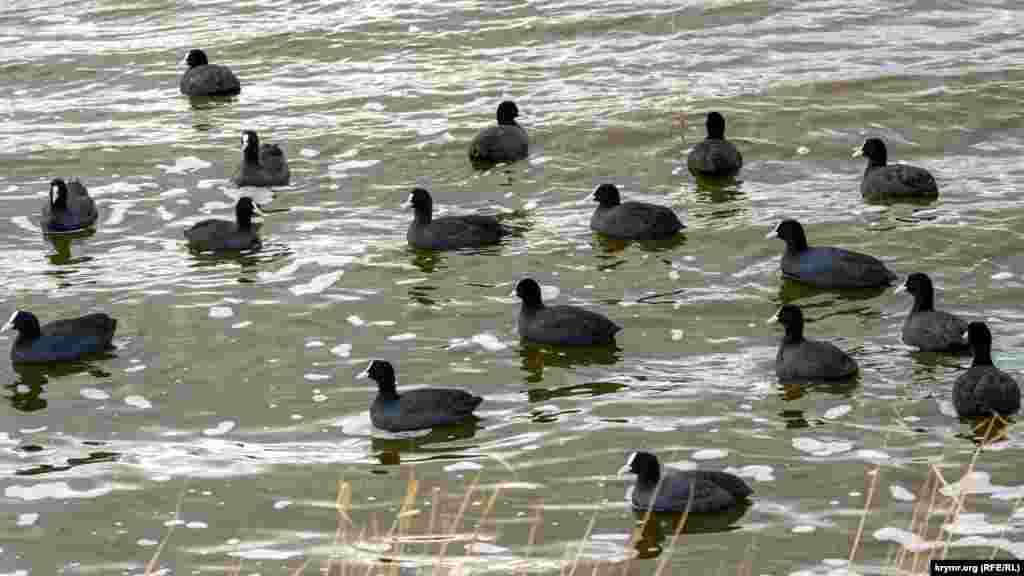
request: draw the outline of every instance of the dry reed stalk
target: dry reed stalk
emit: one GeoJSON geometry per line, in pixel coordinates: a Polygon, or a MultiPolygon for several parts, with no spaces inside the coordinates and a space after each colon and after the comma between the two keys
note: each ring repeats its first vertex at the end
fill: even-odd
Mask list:
{"type": "Polygon", "coordinates": [[[869,508],[875,492],[880,474],[880,467],[877,463],[872,473],[872,480],[869,486],[868,493],[861,518],[848,559],[848,566],[852,566],[860,543],[867,517],[869,508]]]}
{"type": "MultiPolygon", "coordinates": [[[[456,530],[461,523],[464,515],[469,505],[472,496],[478,486],[481,474],[477,473],[472,484],[471,484],[462,501],[456,516],[449,525],[447,532],[449,536],[454,536],[456,530]]],[[[447,538],[442,543],[438,555],[435,562],[435,572],[439,573],[451,538],[447,538]]]]}
{"type": "MultiPolygon", "coordinates": [[[[579,564],[579,560],[582,555],[584,547],[589,537],[596,522],[597,514],[597,510],[595,510],[587,526],[583,536],[580,541],[576,554],[573,560],[571,569],[568,573],[568,576],[574,576],[574,575],[579,564]]],[[[564,573],[564,565],[563,568],[560,572],[564,573]]]]}
{"type": "MultiPolygon", "coordinates": [[[[347,538],[347,528],[352,527],[353,524],[347,512],[351,504],[351,485],[347,482],[339,479],[336,499],[335,504],[337,519],[337,526],[334,541],[335,549],[347,538]]],[[[334,559],[329,557],[324,564],[324,571],[329,576],[334,565],[334,559]]],[[[344,562],[340,566],[340,574],[344,574],[344,562]]]]}
{"type": "Polygon", "coordinates": [[[436,525],[436,521],[439,513],[440,499],[440,495],[441,489],[439,485],[432,488],[432,497],[431,512],[427,532],[429,534],[433,534],[436,525]]]}
{"type": "MultiPolygon", "coordinates": [[[[155,573],[153,571],[156,566],[158,559],[178,523],[174,522],[168,528],[168,530],[155,550],[153,555],[147,564],[144,571],[144,576],[151,576],[155,573]]],[[[179,494],[175,509],[174,520],[179,520],[185,494],[188,484],[188,480],[186,480],[182,489],[179,494]]]]}
{"type": "MultiPolygon", "coordinates": [[[[927,510],[925,517],[921,526],[921,537],[923,541],[928,542],[928,520],[935,508],[935,501],[939,493],[940,485],[944,482],[942,478],[935,473],[933,464],[929,470],[929,479],[936,478],[932,483],[931,493],[927,510]]],[[[916,570],[918,563],[918,559],[922,556],[921,552],[916,552],[914,558],[911,568],[912,571],[916,570]]],[[[929,547],[929,553],[926,559],[925,566],[930,565],[931,558],[934,553],[934,547],[929,547]]],[[[941,534],[941,525],[938,532],[937,537],[941,534]]]]}
{"type": "MultiPolygon", "coordinates": [[[[416,515],[409,512],[415,504],[415,499],[418,492],[419,483],[414,477],[410,477],[407,483],[407,489],[398,512],[385,538],[386,542],[395,540],[394,535],[397,530],[399,536],[395,545],[395,550],[392,556],[396,558],[400,558],[402,553],[403,544],[401,540],[403,529],[408,527],[408,519],[410,515],[416,515]]],[[[397,562],[390,565],[386,571],[391,574],[396,574],[401,567],[397,562]]]]}
{"type": "MultiPolygon", "coordinates": [[[[655,572],[655,576],[660,576],[674,550],[677,540],[683,529],[687,521],[692,506],[695,490],[695,478],[691,477],[690,482],[690,488],[688,500],[681,519],[673,534],[668,550],[664,551],[655,572]]],[[[653,496],[649,510],[653,507],[653,496]]]]}
{"type": "Polygon", "coordinates": [[[299,576],[306,568],[310,564],[312,560],[308,557],[295,571],[291,573],[291,576],[299,576]]]}
{"type": "MultiPolygon", "coordinates": [[[[916,535],[920,524],[919,516],[923,508],[923,496],[931,481],[931,473],[926,476],[925,482],[919,491],[917,499],[913,509],[909,527],[909,531],[912,535],[916,535]]],[[[907,548],[901,545],[893,562],[898,569],[903,563],[907,554],[907,548]]]]}
{"type": "MultiPolygon", "coordinates": [[[[982,442],[978,444],[973,454],[966,471],[961,477],[959,490],[953,506],[951,523],[955,523],[963,509],[969,487],[965,485],[965,481],[973,472],[978,459],[986,443],[997,420],[996,418],[990,418],[988,422],[982,442]]],[[[948,531],[942,546],[941,559],[945,559],[954,533],[948,531]]],[[[947,512],[947,519],[951,513],[947,512]]]]}
{"type": "MultiPolygon", "coordinates": [[[[537,498],[538,502],[530,505],[537,512],[530,522],[530,529],[528,533],[528,539],[526,547],[524,551],[524,557],[529,558],[532,552],[533,547],[536,542],[537,532],[542,524],[542,519],[543,498],[537,498]]],[[[517,574],[521,576],[525,576],[527,561],[522,568],[517,574]]]]}
{"type": "Polygon", "coordinates": [[[240,576],[241,572],[242,562],[242,558],[237,558],[233,566],[229,566],[229,570],[227,573],[228,576],[240,576]]]}

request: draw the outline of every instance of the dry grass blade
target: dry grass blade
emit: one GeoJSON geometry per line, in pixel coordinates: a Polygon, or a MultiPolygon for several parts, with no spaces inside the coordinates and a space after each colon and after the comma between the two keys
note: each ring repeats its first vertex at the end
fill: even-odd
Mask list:
{"type": "MultiPolygon", "coordinates": [[[[690,477],[690,486],[688,500],[679,523],[676,528],[671,539],[668,549],[662,554],[655,572],[655,576],[660,576],[663,570],[667,565],[669,559],[674,551],[677,540],[686,524],[692,505],[696,488],[695,485],[696,481],[695,477],[690,477]]],[[[653,496],[652,498],[652,506],[653,504],[653,496]]]]}
{"type": "MultiPolygon", "coordinates": [[[[468,489],[461,503],[456,516],[449,525],[447,532],[449,536],[453,536],[458,527],[460,526],[464,515],[470,503],[472,495],[477,489],[480,479],[481,474],[479,472],[475,477],[473,482],[468,489]]],[[[435,572],[439,572],[446,554],[450,539],[445,539],[442,543],[437,557],[435,561],[435,572]]]]}
{"type": "Polygon", "coordinates": [[[167,532],[164,536],[154,552],[144,571],[144,576],[152,576],[159,557],[173,532],[176,526],[176,521],[179,520],[185,493],[189,482],[186,480],[181,492],[179,494],[175,509],[174,517],[173,519],[175,522],[170,525],[167,532]]]}
{"type": "Polygon", "coordinates": [[[572,564],[571,568],[568,573],[568,576],[574,576],[579,564],[580,557],[582,556],[583,550],[589,538],[597,519],[597,510],[595,510],[589,522],[581,539],[574,558],[572,564]]]}
{"type": "Polygon", "coordinates": [[[857,553],[862,536],[868,513],[877,486],[880,473],[880,466],[876,465],[874,469],[871,473],[872,477],[862,514],[855,537],[853,544],[851,546],[850,554],[848,558],[848,565],[852,566],[857,553]]]}

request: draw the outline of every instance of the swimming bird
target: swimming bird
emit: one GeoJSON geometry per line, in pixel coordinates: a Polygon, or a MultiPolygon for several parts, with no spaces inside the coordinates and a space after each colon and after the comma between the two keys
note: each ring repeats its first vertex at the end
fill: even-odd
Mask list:
{"type": "Polygon", "coordinates": [[[423,249],[444,250],[481,246],[498,243],[503,236],[510,232],[502,226],[495,217],[486,215],[470,215],[448,216],[433,219],[432,214],[432,198],[428,191],[422,188],[416,188],[411,191],[407,205],[414,209],[414,217],[407,230],[407,242],[414,247],[423,249]]]}
{"type": "Polygon", "coordinates": [[[458,389],[436,388],[425,388],[410,390],[398,395],[394,370],[389,362],[381,360],[373,360],[357,378],[370,378],[378,384],[378,393],[370,407],[371,422],[375,427],[392,432],[417,430],[453,424],[472,416],[473,411],[481,404],[483,398],[458,389]]]}
{"type": "Polygon", "coordinates": [[[619,469],[618,475],[636,474],[636,483],[632,493],[632,506],[635,511],[678,512],[686,510],[689,502],[689,511],[693,513],[705,513],[719,511],[736,506],[753,494],[753,490],[739,476],[723,471],[697,470],[685,471],[661,466],[656,456],[648,452],[638,451],[631,454],[623,467],[619,469]]]}
{"type": "Polygon", "coordinates": [[[198,222],[184,232],[190,249],[198,251],[211,251],[215,252],[230,251],[238,251],[258,248],[262,244],[258,235],[259,224],[253,222],[252,218],[256,212],[257,206],[251,198],[246,196],[238,199],[235,208],[235,214],[236,218],[234,222],[217,219],[208,219],[198,222]]]}
{"type": "Polygon", "coordinates": [[[780,222],[767,238],[778,237],[786,242],[786,249],[780,261],[780,267],[784,276],[821,288],[831,289],[881,287],[891,285],[898,277],[877,259],[869,255],[834,247],[809,247],[802,225],[795,220],[789,219],[780,222]]]}
{"type": "Polygon", "coordinates": [[[260,144],[257,132],[245,129],[242,133],[242,163],[231,179],[238,187],[247,186],[265,187],[274,186],[283,186],[288,184],[290,180],[290,171],[283,150],[276,144],[260,144]]]}
{"type": "Polygon", "coordinates": [[[737,174],[742,166],[742,156],[737,148],[724,137],[725,125],[724,117],[719,112],[709,112],[706,119],[707,138],[696,145],[690,152],[687,159],[688,170],[695,176],[731,176],[737,174]]]}
{"type": "Polygon", "coordinates": [[[527,158],[529,151],[529,145],[527,133],[514,119],[519,116],[518,108],[513,101],[502,101],[497,108],[497,125],[484,128],[476,135],[471,144],[468,152],[470,161],[474,166],[485,168],[497,163],[510,163],[527,158]]]}
{"type": "Polygon", "coordinates": [[[982,322],[971,322],[967,327],[968,338],[973,354],[973,362],[970,368],[955,380],[953,388],[953,406],[961,418],[977,418],[989,416],[995,413],[1006,417],[1020,410],[1020,390],[1017,382],[1008,374],[995,367],[991,358],[991,334],[986,324],[982,322]]]}
{"type": "Polygon", "coordinates": [[[847,378],[857,373],[858,365],[849,355],[831,343],[805,339],[803,334],[804,322],[802,311],[798,306],[788,304],[782,306],[772,319],[784,326],[785,332],[777,352],[775,365],[777,377],[781,380],[834,380],[847,378]]]}
{"type": "Polygon", "coordinates": [[[63,179],[57,178],[50,182],[49,201],[43,206],[41,224],[45,232],[72,232],[92,227],[97,223],[98,215],[94,201],[89,195],[85,186],[76,179],[67,184],[63,179]]]}
{"type": "Polygon", "coordinates": [[[521,338],[543,344],[574,345],[589,345],[613,343],[615,334],[622,328],[602,315],[579,307],[566,305],[547,306],[543,304],[540,286],[532,279],[526,278],[519,281],[516,287],[516,295],[523,301],[518,319],[518,328],[521,338]]]}
{"type": "Polygon", "coordinates": [[[11,360],[15,363],[45,363],[77,360],[85,355],[102,352],[113,347],[111,343],[116,328],[117,320],[104,313],[95,313],[75,318],[59,320],[41,326],[37,317],[29,311],[15,311],[0,331],[13,329],[19,333],[11,349],[11,360]]]}
{"type": "Polygon", "coordinates": [[[901,287],[895,291],[899,292],[906,291],[914,297],[914,304],[902,327],[902,340],[905,344],[917,347],[925,351],[953,352],[967,350],[969,345],[964,336],[968,328],[968,322],[954,315],[943,311],[935,310],[933,285],[929,277],[923,273],[911,273],[901,287]]]}
{"type": "Polygon", "coordinates": [[[884,142],[877,138],[869,138],[853,152],[853,157],[866,156],[868,160],[861,184],[862,197],[868,200],[890,200],[915,198],[920,199],[936,199],[939,193],[935,179],[926,169],[904,164],[887,165],[887,151],[884,142]]]}
{"type": "Polygon", "coordinates": [[[190,49],[183,62],[187,64],[188,69],[182,76],[179,83],[181,93],[190,96],[229,96],[239,94],[241,89],[239,81],[233,72],[226,66],[208,63],[207,55],[201,49],[190,49]]]}
{"type": "Polygon", "coordinates": [[[614,184],[602,184],[594,190],[593,199],[599,203],[592,216],[590,224],[591,229],[612,238],[639,240],[653,240],[671,237],[685,227],[673,211],[665,206],[633,201],[621,202],[619,190],[614,184]]]}

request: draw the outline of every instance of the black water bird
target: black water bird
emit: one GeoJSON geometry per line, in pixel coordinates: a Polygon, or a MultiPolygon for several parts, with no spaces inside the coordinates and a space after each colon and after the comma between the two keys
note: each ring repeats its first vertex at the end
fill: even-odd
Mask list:
{"type": "Polygon", "coordinates": [[[618,475],[636,474],[636,483],[632,493],[632,506],[634,510],[643,511],[650,509],[656,512],[680,512],[688,509],[692,513],[709,513],[728,509],[740,504],[752,495],[753,491],[745,481],[733,474],[722,471],[698,470],[685,471],[662,467],[656,456],[648,452],[639,451],[631,453],[618,475]]]}
{"type": "Polygon", "coordinates": [[[742,155],[736,147],[724,137],[725,127],[725,119],[719,112],[711,112],[707,114],[706,123],[707,134],[706,139],[698,143],[690,152],[687,159],[687,165],[690,172],[695,176],[705,176],[720,177],[737,175],[742,166],[742,155]]]}
{"type": "Polygon", "coordinates": [[[786,331],[779,345],[775,363],[776,375],[780,380],[789,381],[799,380],[803,381],[838,380],[854,376],[858,371],[858,365],[852,357],[831,343],[806,339],[803,334],[804,322],[802,311],[798,306],[788,304],[782,306],[772,320],[783,325],[786,331]]]}
{"type": "Polygon", "coordinates": [[[522,301],[518,319],[518,330],[522,339],[544,344],[569,345],[591,345],[612,343],[616,334],[622,328],[603,315],[579,307],[567,305],[544,306],[540,287],[533,279],[525,278],[517,283],[515,293],[522,301]]]}
{"type": "Polygon", "coordinates": [[[357,378],[370,378],[378,384],[378,393],[370,407],[371,422],[375,427],[392,432],[412,431],[454,424],[472,416],[474,411],[484,399],[459,389],[437,388],[423,388],[406,391],[401,394],[397,393],[394,369],[389,362],[381,360],[373,360],[357,378]]]}
{"type": "Polygon", "coordinates": [[[526,131],[515,120],[519,115],[519,109],[513,101],[504,101],[499,104],[496,112],[497,124],[483,129],[475,136],[468,150],[469,159],[474,166],[486,167],[498,163],[509,163],[521,160],[527,157],[529,153],[529,141],[526,131]]]}
{"type": "Polygon", "coordinates": [[[33,313],[25,311],[15,311],[0,331],[12,329],[18,332],[10,353],[12,363],[42,363],[72,361],[77,360],[86,355],[99,353],[112,348],[111,342],[116,328],[117,320],[104,313],[95,313],[75,318],[59,320],[42,325],[33,313]]]}
{"type": "Polygon", "coordinates": [[[647,203],[632,201],[622,202],[618,188],[613,184],[602,184],[593,191],[593,199],[599,203],[591,218],[590,225],[591,229],[611,238],[638,240],[657,240],[673,236],[685,227],[673,211],[668,207],[647,203]]]}
{"type": "Polygon", "coordinates": [[[835,247],[809,247],[803,228],[799,222],[790,219],[781,221],[772,232],[767,235],[768,238],[778,237],[786,242],[786,248],[780,262],[780,267],[784,276],[821,288],[830,289],[883,287],[892,284],[898,277],[880,261],[872,256],[835,247]]]}
{"type": "Polygon", "coordinates": [[[239,94],[241,87],[238,79],[228,67],[216,64],[209,64],[206,53],[199,49],[190,49],[183,61],[189,67],[179,81],[179,87],[182,94],[190,96],[231,96],[239,94]]]}

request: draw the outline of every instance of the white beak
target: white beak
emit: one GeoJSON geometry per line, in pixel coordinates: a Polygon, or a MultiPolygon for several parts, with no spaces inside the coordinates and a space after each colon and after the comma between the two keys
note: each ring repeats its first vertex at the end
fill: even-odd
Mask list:
{"type": "Polygon", "coordinates": [[[635,473],[631,472],[630,465],[628,464],[623,466],[618,470],[616,475],[619,477],[635,476],[635,473]]]}
{"type": "Polygon", "coordinates": [[[374,362],[372,359],[371,361],[364,370],[356,375],[354,379],[364,379],[369,378],[369,372],[374,362]]]}
{"type": "Polygon", "coordinates": [[[765,238],[769,239],[778,237],[777,236],[777,232],[778,232],[779,225],[777,225],[767,234],[766,234],[765,238]]]}
{"type": "Polygon", "coordinates": [[[18,314],[17,309],[11,316],[7,322],[0,328],[0,332],[3,332],[13,328],[13,323],[15,318],[18,314]]]}
{"type": "Polygon", "coordinates": [[[901,284],[894,289],[893,293],[896,294],[900,294],[906,292],[907,292],[906,286],[905,284],[901,284]]]}
{"type": "Polygon", "coordinates": [[[406,200],[401,204],[401,207],[405,209],[409,209],[413,207],[413,195],[410,193],[406,200]]]}
{"type": "Polygon", "coordinates": [[[765,320],[765,323],[768,324],[775,323],[779,322],[779,312],[777,311],[773,316],[765,320]]]}
{"type": "Polygon", "coordinates": [[[860,145],[853,150],[851,158],[855,158],[863,156],[863,145],[860,145]]]}

